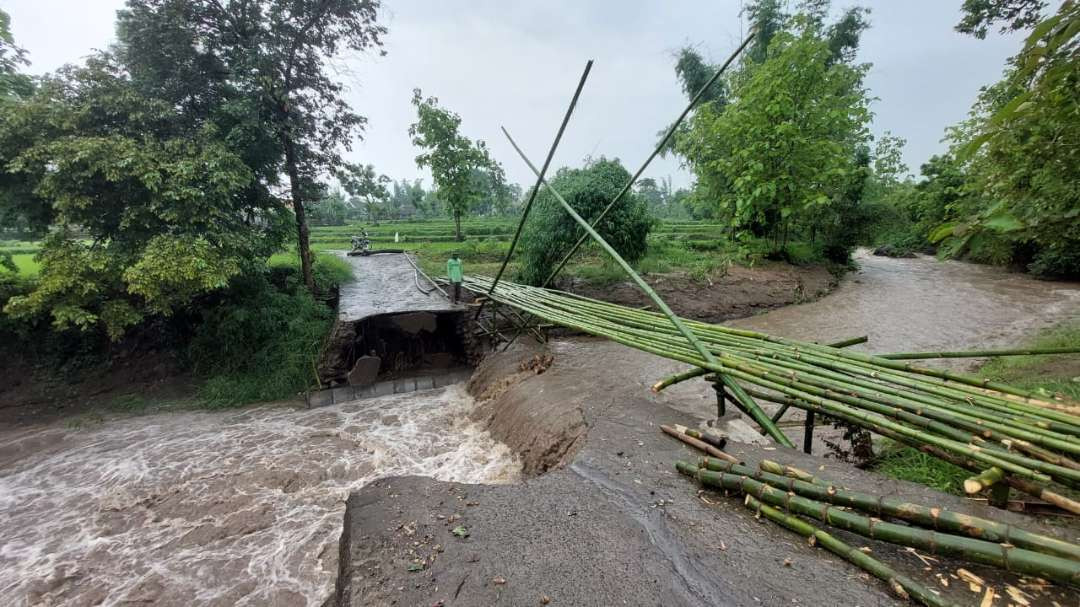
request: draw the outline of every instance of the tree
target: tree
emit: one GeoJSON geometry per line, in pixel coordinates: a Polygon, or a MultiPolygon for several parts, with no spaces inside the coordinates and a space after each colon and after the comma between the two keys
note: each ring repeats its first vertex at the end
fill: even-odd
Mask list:
{"type": "Polygon", "coordinates": [[[304,282],[311,291],[314,287],[305,204],[320,197],[319,179],[343,165],[341,154],[361,134],[366,120],[350,108],[342,97],[343,85],[331,78],[327,64],[341,51],[379,49],[385,28],[377,24],[378,0],[130,0],[126,10],[119,13],[118,31],[130,62],[140,67],[133,72],[143,74],[190,105],[214,104],[217,99],[204,97],[199,90],[185,95],[191,75],[210,73],[212,81],[243,91],[249,105],[232,109],[258,115],[276,145],[269,150],[274,168],[285,174],[296,225],[298,250],[304,282]]]}
{"type": "Polygon", "coordinates": [[[320,225],[345,225],[349,208],[341,189],[335,189],[311,206],[311,212],[313,223],[320,225]]]}
{"type": "Polygon", "coordinates": [[[473,142],[459,132],[461,119],[457,114],[439,106],[437,97],[424,99],[420,89],[414,89],[412,104],[417,108],[418,120],[410,126],[409,131],[413,144],[424,151],[416,157],[417,166],[430,168],[439,196],[446,204],[455,221],[455,238],[459,241],[464,240],[461,230],[461,219],[485,193],[484,180],[477,175],[477,171],[489,173],[490,179],[504,182],[503,171],[500,165],[491,158],[484,141],[473,142]]]}
{"type": "Polygon", "coordinates": [[[348,164],[336,174],[345,191],[352,197],[350,203],[363,209],[368,221],[377,225],[379,220],[384,216],[386,204],[390,197],[390,193],[387,186],[391,181],[386,175],[378,174],[372,165],[358,165],[348,164]]]}
{"type": "Polygon", "coordinates": [[[993,24],[1003,22],[999,32],[1005,33],[1035,26],[1042,18],[1042,11],[1046,6],[1045,0],[965,0],[962,9],[964,16],[955,29],[960,32],[972,35],[983,40],[993,24]]]}
{"type": "Polygon", "coordinates": [[[253,268],[283,244],[282,207],[276,200],[244,196],[254,176],[239,156],[222,143],[212,125],[194,125],[178,117],[171,104],[140,95],[113,56],[101,54],[88,59],[86,67],[68,67],[42,80],[32,95],[19,103],[0,104],[0,161],[7,183],[28,194],[41,212],[25,215],[39,230],[48,232],[40,255],[41,269],[37,283],[29,294],[10,298],[4,309],[11,316],[24,319],[47,315],[55,328],[104,329],[114,340],[149,315],[169,315],[253,268]]]}
{"type": "MultiPolygon", "coordinates": [[[[989,261],[1026,263],[1033,272],[1054,276],[1080,276],[1080,152],[1074,142],[1080,139],[1080,86],[1080,7],[1074,0],[1066,0],[1055,15],[1034,26],[1019,54],[1012,58],[1004,80],[982,91],[968,121],[951,130],[955,156],[969,180],[973,204],[951,209],[950,218],[933,233],[931,240],[942,241],[948,255],[976,255],[989,261]],[[978,249],[990,250],[993,255],[978,255],[978,249]]],[[[992,3],[990,8],[1018,20],[1026,13],[1002,13],[1014,4],[992,3]]],[[[1026,21],[1013,21],[1010,27],[1022,27],[1026,21]]]]}
{"type": "Polygon", "coordinates": [[[861,82],[867,66],[854,66],[834,61],[835,53],[814,22],[798,19],[798,31],[776,33],[764,63],[747,65],[734,79],[731,100],[722,113],[706,107],[694,116],[688,135],[679,142],[679,153],[690,159],[700,186],[715,194],[733,228],[770,236],[776,251],[786,246],[792,226],[807,225],[842,195],[855,168],[855,151],[868,139],[869,103],[861,82]]]}
{"type": "MultiPolygon", "coordinates": [[[[520,240],[521,262],[518,279],[533,286],[541,284],[579,237],[580,228],[546,188],[535,198],[533,210],[520,240]]],[[[602,157],[579,169],[560,168],[549,182],[581,216],[588,218],[597,216],[618,193],[631,176],[618,160],[608,160],[602,157]]],[[[648,235],[653,224],[643,199],[635,193],[625,196],[596,227],[597,232],[628,261],[640,259],[646,252],[648,235]]]]}
{"type": "Polygon", "coordinates": [[[0,100],[28,95],[32,91],[33,85],[32,80],[24,74],[19,73],[20,67],[28,64],[25,50],[16,44],[10,28],[11,23],[10,16],[4,11],[0,9],[0,100]]]}

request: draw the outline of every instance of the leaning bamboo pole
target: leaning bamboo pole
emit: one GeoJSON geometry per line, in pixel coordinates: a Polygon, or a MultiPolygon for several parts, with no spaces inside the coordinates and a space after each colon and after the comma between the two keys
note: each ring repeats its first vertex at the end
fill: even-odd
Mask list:
{"type": "MultiPolygon", "coordinates": [[[[705,362],[715,363],[716,359],[694,334],[655,292],[622,257],[616,250],[607,243],[546,180],[519,147],[506,129],[501,129],[515,150],[537,177],[563,208],[586,232],[623,270],[644,293],[648,296],[692,347],[697,351],[705,362]]],[[[755,419],[759,419],[763,429],[769,436],[781,443],[791,443],[753,400],[748,400],[744,405],[754,413],[755,419]]]]}

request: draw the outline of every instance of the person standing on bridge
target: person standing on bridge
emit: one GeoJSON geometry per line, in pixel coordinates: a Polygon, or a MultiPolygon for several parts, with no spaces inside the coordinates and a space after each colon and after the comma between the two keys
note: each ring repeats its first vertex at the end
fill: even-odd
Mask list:
{"type": "Polygon", "coordinates": [[[453,303],[457,304],[460,298],[461,285],[463,280],[463,265],[456,251],[451,253],[451,257],[447,262],[447,272],[449,280],[453,288],[453,303]]]}

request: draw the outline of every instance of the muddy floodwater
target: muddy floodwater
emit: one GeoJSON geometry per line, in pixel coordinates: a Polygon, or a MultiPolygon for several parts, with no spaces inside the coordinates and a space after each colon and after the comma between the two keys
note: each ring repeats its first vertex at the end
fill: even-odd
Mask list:
{"type": "Polygon", "coordinates": [[[338,543],[347,493],[381,476],[418,475],[470,483],[515,482],[521,467],[508,450],[467,419],[474,402],[460,385],[439,390],[370,400],[310,410],[266,406],[230,412],[171,413],[113,420],[86,429],[63,428],[0,432],[0,605],[81,605],[145,603],[171,605],[321,605],[332,593],[338,569],[338,543]]]}
{"type": "Polygon", "coordinates": [[[860,270],[849,275],[833,293],[812,303],[788,307],[729,323],[795,339],[827,341],[866,335],[870,341],[852,349],[870,352],[982,349],[1014,346],[1035,331],[1070,318],[1080,318],[1080,283],[1042,281],[1000,268],[952,261],[943,262],[930,257],[899,259],[873,256],[861,251],[856,257],[860,270]]]}

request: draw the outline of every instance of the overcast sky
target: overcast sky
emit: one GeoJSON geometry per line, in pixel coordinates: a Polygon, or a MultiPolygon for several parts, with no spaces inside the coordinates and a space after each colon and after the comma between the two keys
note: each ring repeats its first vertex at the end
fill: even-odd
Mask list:
{"type": "MultiPolygon", "coordinates": [[[[586,156],[618,157],[633,172],[656,144],[656,133],[675,118],[686,102],[673,71],[674,53],[687,44],[695,45],[706,57],[719,64],[738,44],[744,32],[739,0],[688,1],[592,0],[499,1],[499,0],[385,2],[381,20],[389,27],[384,56],[362,55],[347,57],[342,74],[352,106],[370,119],[367,131],[348,158],[372,165],[394,178],[429,177],[416,168],[407,130],[414,117],[410,91],[417,86],[462,116],[465,134],[487,141],[511,180],[528,185],[533,179],[498,131],[504,124],[537,164],[541,163],[587,59],[596,62],[554,165],[577,165],[586,156]]],[[[906,139],[905,159],[912,171],[944,147],[940,142],[944,128],[964,118],[980,86],[999,80],[1006,58],[1018,51],[1022,38],[993,36],[981,41],[955,32],[961,0],[867,0],[872,27],[863,37],[859,60],[874,64],[866,81],[875,98],[873,132],[889,131],[906,139]]],[[[114,15],[124,0],[0,0],[0,6],[10,13],[15,41],[29,51],[30,72],[43,73],[79,59],[95,48],[105,48],[114,38],[114,15]]],[[[671,178],[676,186],[689,183],[691,176],[673,159],[658,158],[645,175],[671,178]]],[[[836,10],[856,3],[835,0],[836,10]]]]}

